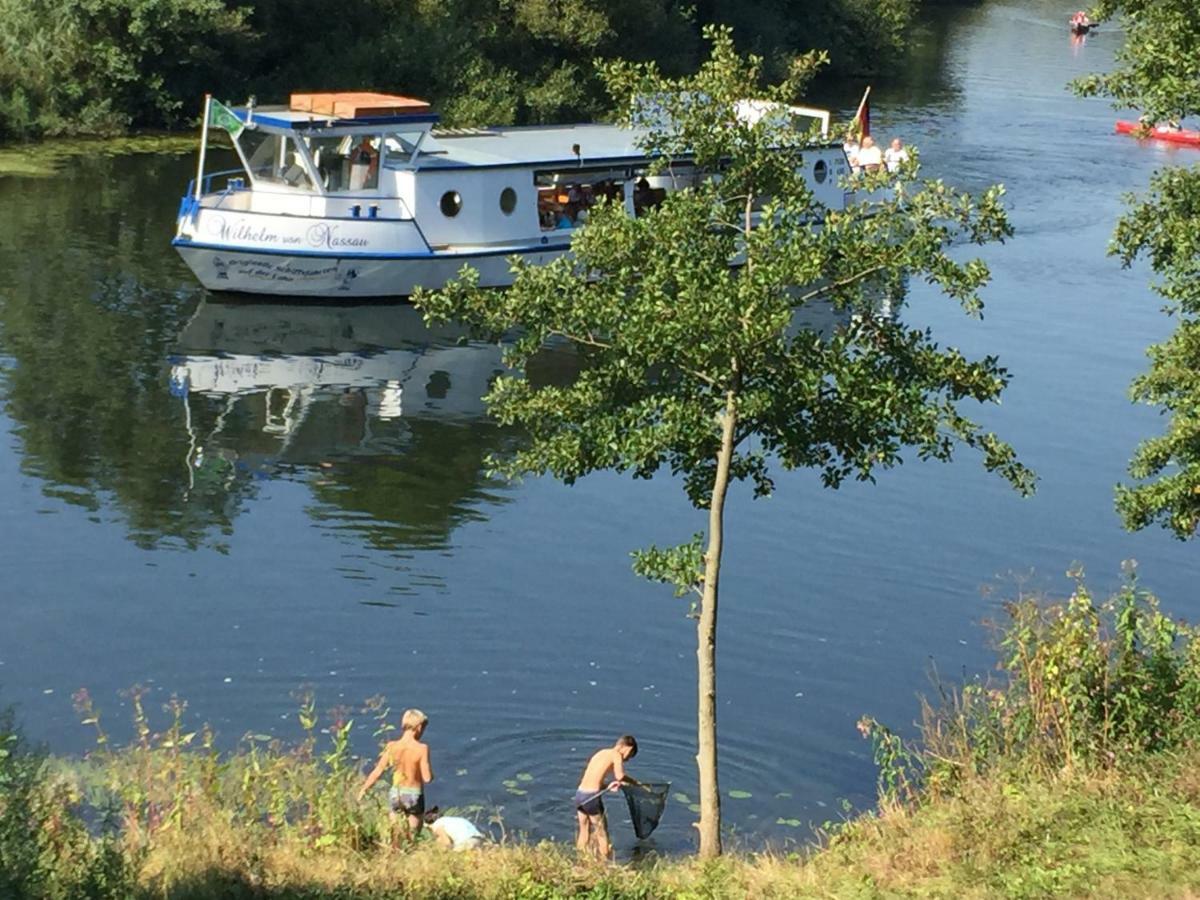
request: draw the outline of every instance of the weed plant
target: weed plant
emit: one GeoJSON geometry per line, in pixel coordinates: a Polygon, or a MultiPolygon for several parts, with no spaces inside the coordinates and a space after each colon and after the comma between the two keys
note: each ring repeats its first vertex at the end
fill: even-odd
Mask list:
{"type": "Polygon", "coordinates": [[[920,740],[910,745],[870,717],[859,721],[860,731],[874,742],[881,797],[886,801],[917,801],[955,792],[965,778],[983,776],[998,767],[1046,776],[1144,765],[1147,756],[1192,747],[1200,738],[1200,630],[1164,616],[1157,598],[1137,586],[1135,563],[1126,563],[1126,580],[1115,596],[1098,602],[1083,582],[1082,572],[1072,572],[1076,586],[1067,601],[1048,603],[1036,597],[1021,597],[1004,605],[1007,621],[996,627],[999,677],[996,684],[977,681],[956,690],[942,690],[940,706],[924,702],[920,740]]]}

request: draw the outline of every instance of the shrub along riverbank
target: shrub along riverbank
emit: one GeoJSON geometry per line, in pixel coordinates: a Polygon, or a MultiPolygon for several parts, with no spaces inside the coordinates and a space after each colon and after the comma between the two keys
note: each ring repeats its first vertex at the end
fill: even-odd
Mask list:
{"type": "Polygon", "coordinates": [[[760,52],[776,69],[787,65],[787,55],[812,49],[829,49],[834,74],[870,74],[889,68],[902,49],[920,0],[712,0],[698,3],[657,0],[362,0],[350,4],[325,0],[0,0],[0,140],[67,134],[120,134],[131,128],[172,128],[196,121],[204,91],[240,102],[253,93],[264,103],[284,101],[291,90],[370,89],[400,91],[433,100],[448,124],[498,124],[592,118],[605,112],[605,96],[594,74],[595,58],[654,59],[670,74],[695,68],[702,55],[701,27],[711,23],[730,24],[743,48],[760,52]]]}
{"type": "MultiPolygon", "coordinates": [[[[732,855],[707,865],[685,857],[616,868],[578,861],[561,846],[510,841],[476,852],[453,855],[426,845],[402,852],[386,849],[386,821],[378,809],[363,809],[350,800],[360,775],[349,749],[349,721],[337,714],[320,737],[311,699],[299,712],[309,738],[291,749],[250,736],[236,755],[218,755],[210,732],[186,733],[183,703],[173,703],[169,728],[152,734],[138,691],[130,693],[136,736],[132,745],[114,750],[85,692],[76,698],[84,720],[96,729],[98,748],[86,762],[47,761],[24,744],[10,719],[0,724],[0,896],[16,898],[165,896],[187,898],[339,897],[540,898],[975,896],[1194,896],[1200,885],[1200,647],[1196,631],[1171,622],[1132,583],[1114,599],[1097,603],[1081,584],[1066,602],[1045,605],[1026,599],[1008,606],[1009,619],[999,632],[1001,682],[969,684],[925,711],[921,740],[910,746],[870,719],[859,726],[874,741],[880,770],[880,809],[830,828],[807,853],[732,855]]],[[[370,706],[384,738],[389,714],[379,700],[370,706]]]]}

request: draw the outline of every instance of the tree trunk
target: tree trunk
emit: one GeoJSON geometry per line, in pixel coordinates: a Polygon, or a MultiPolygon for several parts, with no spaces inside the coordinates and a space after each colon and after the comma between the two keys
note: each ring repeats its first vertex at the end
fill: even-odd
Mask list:
{"type": "Polygon", "coordinates": [[[697,759],[700,794],[700,858],[711,858],[722,854],[716,718],[716,641],[719,581],[723,534],[723,513],[733,452],[737,412],[735,402],[736,391],[727,392],[726,407],[722,423],[722,439],[709,509],[709,542],[705,557],[705,575],[697,630],[698,698],[698,748],[697,759]]]}

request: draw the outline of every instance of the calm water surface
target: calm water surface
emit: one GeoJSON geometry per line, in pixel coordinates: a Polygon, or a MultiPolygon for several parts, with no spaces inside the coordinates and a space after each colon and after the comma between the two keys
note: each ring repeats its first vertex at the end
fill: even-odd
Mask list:
{"type": "MultiPolygon", "coordinates": [[[[137,682],[186,698],[196,719],[212,721],[229,747],[246,731],[296,737],[295,690],[311,684],[323,710],[380,694],[431,713],[437,804],[500,804],[509,827],[564,838],[573,826],[569,797],[586,753],[628,730],[644,747],[632,771],[693,796],[694,636],[684,603],[630,574],[629,549],[678,540],[703,526],[676,483],[595,476],[570,489],[545,479],[510,486],[486,478],[483,457],[520,438],[487,422],[479,397],[499,367],[498,348],[423,330],[412,309],[388,305],[347,308],[223,303],[200,290],[169,246],[177,197],[194,163],[189,157],[88,158],[48,179],[0,177],[0,700],[19,703],[27,729],[59,752],[84,752],[89,740],[71,708],[70,693],[87,685],[114,731],[126,714],[119,691],[137,682]],[[518,796],[503,786],[519,772],[534,776],[518,796]]],[[[875,90],[875,131],[919,144],[929,171],[972,189],[1003,181],[1019,236],[985,253],[995,272],[982,323],[918,287],[904,315],[972,354],[997,353],[1015,376],[1002,407],[981,412],[1042,476],[1039,495],[1023,501],[965,454],[955,466],[908,464],[871,485],[826,492],[808,472],[780,476],[774,499],[753,502],[740,490],[731,506],[720,654],[722,788],[753,794],[724,803],[730,825],[751,845],[804,838],[778,819],[822,820],[872,798],[873,770],[853,724],[864,712],[904,727],[934,667],[947,678],[985,671],[991,662],[981,624],[1016,581],[1062,591],[1069,564],[1082,561],[1098,589],[1115,585],[1121,559],[1132,558],[1172,612],[1196,618],[1196,549],[1156,531],[1127,535],[1112,510],[1112,490],[1136,441],[1160,426],[1156,413],[1129,405],[1126,385],[1144,365],[1144,347],[1168,331],[1142,269],[1126,273],[1103,253],[1124,192],[1142,187],[1153,168],[1192,156],[1111,135],[1112,111],[1071,97],[1063,86],[1073,75],[1107,66],[1117,37],[1103,32],[1072,46],[1057,4],[1017,0],[939,14],[902,79],[875,90]]],[[[661,850],[691,847],[690,813],[674,802],[655,839],[661,850]]],[[[548,355],[537,378],[570,377],[571,355],[548,355]]],[[[362,723],[356,746],[371,752],[370,724],[362,723]]],[[[634,841],[621,827],[617,847],[627,853],[634,841]]]]}

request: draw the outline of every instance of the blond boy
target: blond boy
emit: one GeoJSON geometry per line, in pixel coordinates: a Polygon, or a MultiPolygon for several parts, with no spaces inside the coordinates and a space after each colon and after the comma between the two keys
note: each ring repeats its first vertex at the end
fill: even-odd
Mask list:
{"type": "Polygon", "coordinates": [[[603,801],[603,793],[618,791],[622,782],[637,783],[624,772],[624,763],[636,755],[638,749],[636,739],[631,735],[621,735],[611,748],[603,749],[592,755],[586,767],[576,792],[574,800],[577,813],[577,850],[585,853],[590,847],[598,858],[607,859],[611,852],[603,801]],[[611,774],[612,781],[605,787],[604,780],[611,774]]]}
{"type": "Polygon", "coordinates": [[[424,786],[435,778],[431,768],[429,747],[420,740],[428,725],[428,717],[419,709],[407,709],[401,719],[402,735],[385,746],[377,764],[364,783],[358,794],[359,801],[389,767],[393,770],[393,783],[389,792],[390,814],[393,821],[402,814],[406,817],[410,835],[415,836],[421,829],[425,805],[424,786]]]}

